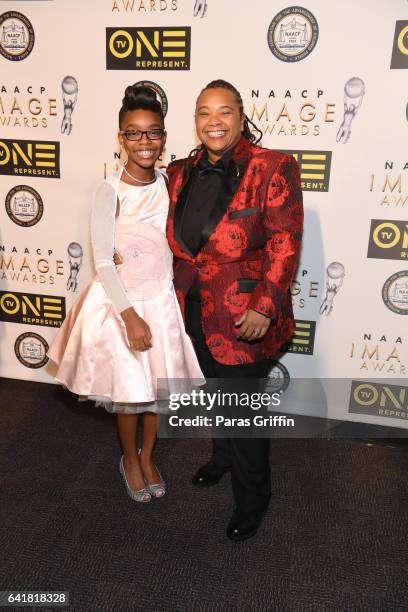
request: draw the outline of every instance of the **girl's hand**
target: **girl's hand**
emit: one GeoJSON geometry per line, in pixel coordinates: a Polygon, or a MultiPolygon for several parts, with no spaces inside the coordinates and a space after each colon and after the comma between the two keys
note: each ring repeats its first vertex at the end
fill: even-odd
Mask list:
{"type": "Polygon", "coordinates": [[[123,262],[122,258],[118,251],[115,249],[114,253],[113,260],[115,266],[121,265],[123,262]]]}
{"type": "Polygon", "coordinates": [[[129,343],[131,349],[137,351],[144,351],[152,347],[151,341],[152,335],[149,327],[143,319],[139,317],[133,308],[129,307],[120,314],[126,326],[126,331],[129,343]]]}

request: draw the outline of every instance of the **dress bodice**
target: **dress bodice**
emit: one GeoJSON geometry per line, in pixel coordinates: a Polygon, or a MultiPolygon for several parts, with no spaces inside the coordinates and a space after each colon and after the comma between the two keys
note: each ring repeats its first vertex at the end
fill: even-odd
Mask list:
{"type": "Polygon", "coordinates": [[[115,248],[121,257],[123,262],[117,269],[125,288],[129,291],[141,292],[146,300],[157,292],[162,285],[172,279],[172,255],[168,245],[165,232],[169,201],[167,189],[164,178],[160,172],[156,171],[157,179],[153,184],[140,187],[120,182],[118,192],[119,208],[118,215],[115,221],[115,248]]]}
{"type": "Polygon", "coordinates": [[[156,175],[157,179],[153,184],[142,186],[134,186],[120,181],[118,190],[119,208],[119,213],[116,222],[128,224],[134,222],[141,222],[151,224],[163,233],[165,233],[169,202],[167,188],[162,173],[156,170],[156,175]]]}

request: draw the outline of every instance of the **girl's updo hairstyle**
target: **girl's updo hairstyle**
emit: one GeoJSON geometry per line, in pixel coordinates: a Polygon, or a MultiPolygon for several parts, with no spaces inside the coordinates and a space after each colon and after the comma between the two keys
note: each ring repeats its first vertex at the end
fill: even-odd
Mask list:
{"type": "Polygon", "coordinates": [[[228,90],[234,94],[241,118],[244,117],[243,130],[242,135],[256,145],[260,141],[263,135],[261,131],[247,116],[244,112],[242,97],[238,90],[230,83],[222,79],[218,79],[212,81],[206,85],[199,95],[199,98],[202,93],[210,89],[220,88],[228,90]],[[250,124],[253,129],[257,134],[250,130],[250,124]]]}
{"type": "Polygon", "coordinates": [[[160,103],[157,99],[156,94],[152,89],[146,86],[135,85],[131,85],[126,88],[122,102],[122,106],[119,112],[119,124],[120,128],[125,116],[128,111],[139,110],[139,109],[153,112],[159,117],[162,124],[164,125],[164,116],[162,107],[160,103]]]}

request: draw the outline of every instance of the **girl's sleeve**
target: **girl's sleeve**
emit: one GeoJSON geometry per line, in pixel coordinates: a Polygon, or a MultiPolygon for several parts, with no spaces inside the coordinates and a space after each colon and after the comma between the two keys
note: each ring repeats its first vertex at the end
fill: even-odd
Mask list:
{"type": "Polygon", "coordinates": [[[116,205],[116,195],[115,190],[112,185],[105,181],[99,187],[96,192],[94,197],[91,215],[91,237],[94,260],[96,271],[105,291],[115,310],[119,314],[126,309],[132,306],[125,289],[118,274],[113,261],[116,205]]]}
{"type": "Polygon", "coordinates": [[[169,188],[169,179],[167,173],[166,168],[158,168],[159,173],[161,174],[164,179],[167,189],[169,188]]]}

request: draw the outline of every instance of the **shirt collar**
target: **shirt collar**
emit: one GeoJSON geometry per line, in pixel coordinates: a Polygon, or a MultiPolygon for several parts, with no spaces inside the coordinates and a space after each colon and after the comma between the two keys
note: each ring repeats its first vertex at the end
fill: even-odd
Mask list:
{"type": "Polygon", "coordinates": [[[224,170],[228,167],[230,161],[233,156],[236,144],[234,146],[227,150],[222,156],[215,164],[211,164],[208,157],[208,153],[207,149],[205,149],[202,157],[200,161],[201,161],[206,165],[213,165],[214,167],[221,168],[224,170]]]}

